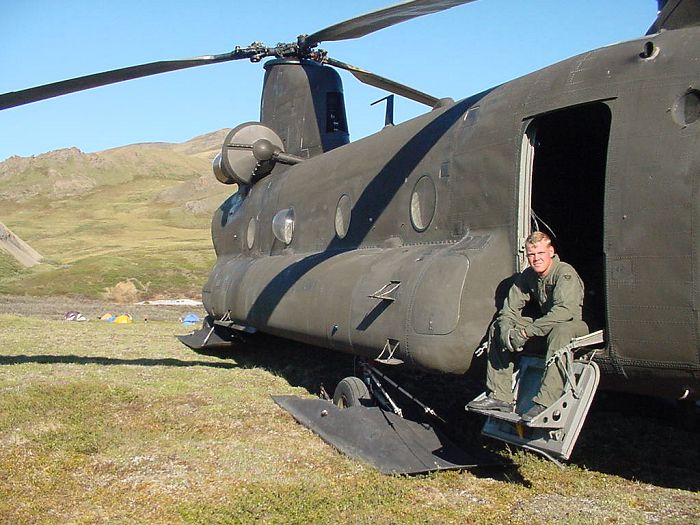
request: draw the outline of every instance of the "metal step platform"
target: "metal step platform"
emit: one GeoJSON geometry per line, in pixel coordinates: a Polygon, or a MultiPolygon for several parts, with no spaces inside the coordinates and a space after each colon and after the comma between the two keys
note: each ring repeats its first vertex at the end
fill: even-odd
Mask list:
{"type": "Polygon", "coordinates": [[[189,334],[177,336],[178,340],[191,349],[197,352],[215,349],[219,349],[231,347],[235,341],[245,334],[252,334],[256,332],[255,328],[240,325],[228,318],[228,313],[221,319],[212,319],[209,315],[205,318],[200,329],[193,331],[189,334]]]}
{"type": "MultiPolygon", "coordinates": [[[[515,411],[509,413],[492,410],[468,410],[488,417],[482,431],[483,435],[534,451],[556,462],[569,459],[578,438],[599,383],[600,371],[592,356],[571,362],[568,367],[569,383],[563,396],[530,422],[523,421],[519,415],[528,411],[534,405],[532,400],[538,391],[545,363],[543,358],[524,356],[514,377],[514,396],[516,400],[515,411]]],[[[569,351],[574,349],[603,343],[603,333],[600,331],[574,340],[564,350],[569,351]]],[[[474,400],[482,399],[487,395],[483,393],[474,400]]]]}

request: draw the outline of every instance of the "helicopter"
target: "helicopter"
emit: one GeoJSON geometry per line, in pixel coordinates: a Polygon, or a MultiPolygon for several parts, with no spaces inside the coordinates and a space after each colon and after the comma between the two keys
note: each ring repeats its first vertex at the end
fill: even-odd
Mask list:
{"type": "MultiPolygon", "coordinates": [[[[333,58],[318,47],[321,43],[358,38],[409,19],[467,4],[474,0],[413,0],[353,18],[275,46],[254,43],[223,54],[143,64],[0,95],[0,110],[94,87],[175,70],[237,60],[266,61],[259,121],[241,124],[230,131],[213,165],[216,179],[237,189],[217,210],[212,221],[212,238],[217,261],[201,293],[207,316],[202,329],[180,339],[196,351],[232,346],[246,334],[260,332],[357,356],[365,361],[458,376],[472,370],[511,277],[527,267],[524,242],[532,231],[545,229],[551,233],[559,255],[577,269],[585,284],[584,318],[593,333],[605,333],[595,343],[602,388],[679,399],[700,399],[700,352],[697,227],[699,209],[695,193],[700,169],[700,27],[700,5],[694,0],[665,0],[646,36],[590,51],[457,101],[436,97],[333,58]],[[426,113],[394,126],[391,97],[386,99],[385,128],[373,135],[350,143],[342,84],[336,68],[348,71],[360,81],[425,105],[426,113]]],[[[348,377],[333,396],[339,405],[361,405],[371,392],[366,379],[348,377]]]]}

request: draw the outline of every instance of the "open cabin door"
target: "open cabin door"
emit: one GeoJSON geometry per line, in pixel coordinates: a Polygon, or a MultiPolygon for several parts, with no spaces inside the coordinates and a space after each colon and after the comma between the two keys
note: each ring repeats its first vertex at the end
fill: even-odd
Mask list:
{"type": "Polygon", "coordinates": [[[537,116],[529,120],[522,141],[518,222],[518,262],[520,271],[528,265],[524,253],[524,241],[531,232],[537,230],[545,232],[552,238],[556,251],[562,259],[575,268],[584,282],[585,292],[583,317],[591,332],[606,328],[604,263],[604,204],[607,157],[611,120],[611,111],[605,102],[595,102],[537,116]]]}
{"type": "MultiPolygon", "coordinates": [[[[557,253],[577,270],[584,283],[585,291],[583,318],[592,333],[573,342],[571,348],[603,348],[606,325],[604,263],[604,203],[607,154],[611,122],[611,111],[605,102],[594,102],[536,116],[526,120],[522,139],[517,226],[517,266],[520,271],[526,268],[525,240],[532,231],[543,231],[551,237],[557,253]]],[[[596,364],[590,358],[568,362],[570,380],[563,396],[532,423],[525,424],[518,414],[528,410],[538,389],[545,363],[541,357],[522,358],[512,381],[517,404],[515,412],[479,411],[489,417],[482,431],[485,435],[539,452],[553,459],[569,459],[598,385],[599,372],[596,364]]]]}

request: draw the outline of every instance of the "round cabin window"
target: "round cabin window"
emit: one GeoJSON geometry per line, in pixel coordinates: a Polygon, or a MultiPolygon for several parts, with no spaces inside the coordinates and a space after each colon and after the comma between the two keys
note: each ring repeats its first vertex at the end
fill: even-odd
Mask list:
{"type": "Polygon", "coordinates": [[[255,241],[256,231],[257,225],[257,221],[255,217],[254,217],[249,220],[246,236],[246,241],[248,249],[252,249],[254,245],[255,241]]]}
{"type": "Polygon", "coordinates": [[[279,211],[273,218],[272,225],[272,230],[275,237],[281,242],[286,245],[290,244],[292,240],[294,231],[294,210],[291,208],[287,208],[279,211]]]}
{"type": "Polygon", "coordinates": [[[337,204],[335,216],[335,231],[338,238],[343,239],[347,234],[351,218],[351,202],[350,198],[347,194],[343,194],[340,198],[337,204]]]}
{"type": "Polygon", "coordinates": [[[694,89],[690,89],[676,100],[672,107],[671,113],[674,121],[681,126],[688,126],[694,123],[700,119],[700,91],[694,89]]]}
{"type": "Polygon", "coordinates": [[[434,216],[436,208],[436,190],[433,180],[427,175],[423,175],[416,183],[411,197],[410,208],[410,216],[412,224],[415,230],[419,232],[425,231],[430,224],[434,216]]]}

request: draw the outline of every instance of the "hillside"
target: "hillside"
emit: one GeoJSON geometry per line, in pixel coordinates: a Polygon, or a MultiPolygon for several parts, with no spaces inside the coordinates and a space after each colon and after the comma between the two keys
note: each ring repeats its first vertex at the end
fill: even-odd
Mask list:
{"type": "Polygon", "coordinates": [[[94,153],[85,153],[76,148],[63,149],[31,157],[12,157],[0,163],[0,221],[45,257],[44,262],[30,269],[20,268],[0,253],[0,293],[38,295],[76,294],[94,298],[125,291],[138,298],[198,296],[205,278],[215,259],[210,238],[211,213],[236,189],[219,184],[212,174],[211,161],[218,151],[228,130],[220,130],[180,144],[158,143],[135,144],[94,153]]]}

